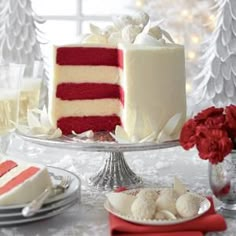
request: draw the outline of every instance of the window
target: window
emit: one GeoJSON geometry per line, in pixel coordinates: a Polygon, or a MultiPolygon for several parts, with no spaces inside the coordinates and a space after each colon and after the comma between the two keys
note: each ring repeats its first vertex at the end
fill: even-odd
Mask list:
{"type": "Polygon", "coordinates": [[[43,16],[47,22],[40,26],[40,29],[46,34],[46,38],[51,42],[58,43],[68,42],[69,41],[74,40],[82,33],[88,32],[89,27],[89,23],[94,23],[98,25],[107,25],[112,18],[112,15],[119,14],[122,12],[122,9],[132,7],[134,0],[121,0],[117,1],[105,0],[60,0],[32,0],[32,6],[37,15],[43,16]]]}

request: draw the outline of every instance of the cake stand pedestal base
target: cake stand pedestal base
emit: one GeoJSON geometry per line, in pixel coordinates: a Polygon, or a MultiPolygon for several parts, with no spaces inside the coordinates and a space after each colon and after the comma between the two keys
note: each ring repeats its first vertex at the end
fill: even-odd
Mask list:
{"type": "Polygon", "coordinates": [[[133,188],[142,186],[143,182],[141,178],[136,175],[129,167],[126,161],[125,162],[124,154],[121,152],[110,152],[107,157],[106,157],[103,165],[99,170],[95,176],[89,178],[89,184],[93,186],[99,190],[113,190],[120,187],[133,188]]]}

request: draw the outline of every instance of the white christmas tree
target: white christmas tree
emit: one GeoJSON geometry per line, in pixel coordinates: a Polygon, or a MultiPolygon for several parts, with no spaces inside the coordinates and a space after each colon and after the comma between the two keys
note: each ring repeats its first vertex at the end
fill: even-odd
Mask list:
{"type": "Polygon", "coordinates": [[[217,10],[217,25],[208,42],[204,45],[206,49],[204,54],[201,59],[201,63],[202,69],[198,76],[194,79],[194,85],[193,102],[198,104],[197,109],[201,109],[211,105],[219,107],[231,104],[236,104],[236,0],[218,0],[215,7],[217,10]]]}
{"type": "MultiPolygon", "coordinates": [[[[42,34],[37,27],[37,24],[41,24],[45,21],[40,17],[36,15],[32,8],[31,0],[1,0],[0,9],[0,51],[2,60],[7,63],[8,62],[18,63],[28,65],[24,73],[30,73],[30,71],[34,65],[35,60],[43,60],[40,44],[42,39],[43,41],[42,34]]],[[[43,78],[43,88],[41,96],[41,103],[46,101],[46,91],[47,75],[44,69],[43,78]]]]}
{"type": "Polygon", "coordinates": [[[152,20],[156,20],[161,22],[162,27],[167,29],[171,34],[173,38],[176,43],[184,44],[185,48],[186,60],[186,76],[188,84],[190,84],[194,76],[199,72],[198,63],[198,58],[200,54],[200,43],[206,40],[210,35],[214,27],[214,16],[210,10],[210,8],[213,4],[213,0],[180,0],[176,1],[170,0],[136,0],[136,4],[144,9],[150,16],[152,20]]]}

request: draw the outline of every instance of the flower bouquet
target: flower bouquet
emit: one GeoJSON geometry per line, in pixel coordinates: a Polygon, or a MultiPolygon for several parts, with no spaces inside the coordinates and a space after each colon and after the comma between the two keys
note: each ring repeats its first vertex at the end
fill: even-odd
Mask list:
{"type": "Polygon", "coordinates": [[[216,164],[223,161],[226,156],[235,148],[236,134],[236,105],[230,105],[223,108],[210,107],[198,113],[197,115],[190,119],[183,125],[180,136],[180,144],[186,151],[196,146],[199,153],[200,158],[205,160],[209,160],[212,164],[216,164]]]}

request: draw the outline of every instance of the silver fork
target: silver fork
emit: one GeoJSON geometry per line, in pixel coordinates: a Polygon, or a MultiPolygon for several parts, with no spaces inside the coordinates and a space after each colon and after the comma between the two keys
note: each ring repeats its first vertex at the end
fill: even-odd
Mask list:
{"type": "Polygon", "coordinates": [[[62,189],[60,190],[65,191],[68,187],[69,189],[69,187],[71,183],[71,181],[72,181],[70,176],[63,176],[63,177],[58,185],[55,186],[55,189],[62,189]]]}
{"type": "Polygon", "coordinates": [[[53,191],[58,191],[56,190],[65,191],[70,186],[71,182],[71,177],[69,176],[63,176],[63,177],[60,182],[60,183],[53,187],[49,187],[44,190],[38,197],[28,204],[22,209],[22,215],[25,217],[29,217],[35,215],[42,206],[45,201],[50,195],[53,191]]]}

